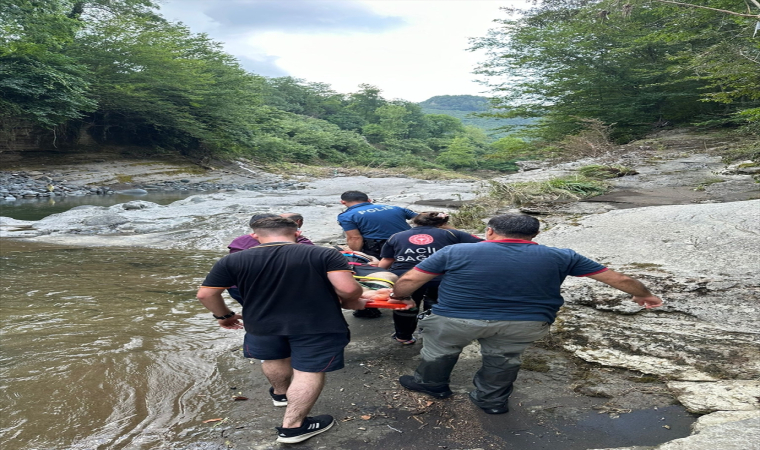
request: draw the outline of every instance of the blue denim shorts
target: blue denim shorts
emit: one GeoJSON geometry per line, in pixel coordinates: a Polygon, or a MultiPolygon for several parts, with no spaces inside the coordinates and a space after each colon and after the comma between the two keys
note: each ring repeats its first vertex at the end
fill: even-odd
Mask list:
{"type": "Polygon", "coordinates": [[[275,336],[262,336],[246,333],[243,348],[245,357],[263,360],[275,360],[291,358],[291,365],[294,369],[304,372],[329,372],[344,368],[344,349],[350,340],[350,332],[341,333],[311,334],[275,336]]]}

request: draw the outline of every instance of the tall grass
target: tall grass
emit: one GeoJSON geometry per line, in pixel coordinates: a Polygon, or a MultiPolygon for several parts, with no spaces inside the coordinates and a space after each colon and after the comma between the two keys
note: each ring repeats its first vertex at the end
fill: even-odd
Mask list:
{"type": "Polygon", "coordinates": [[[561,149],[561,157],[565,158],[576,159],[584,157],[598,157],[611,151],[615,147],[610,138],[610,132],[614,124],[608,125],[597,119],[577,118],[582,125],[582,129],[577,134],[566,136],[555,145],[561,149]]]}
{"type": "Polygon", "coordinates": [[[459,229],[470,229],[480,233],[485,230],[485,224],[482,219],[491,216],[491,209],[484,204],[481,204],[482,197],[477,199],[478,203],[468,203],[459,208],[459,210],[451,214],[451,225],[459,229]]]}
{"type": "Polygon", "coordinates": [[[608,185],[601,181],[579,176],[568,178],[556,178],[544,181],[536,181],[516,183],[503,183],[495,181],[490,182],[489,196],[502,202],[519,206],[533,203],[559,201],[578,200],[603,194],[609,189],[608,185]]]}
{"type": "Polygon", "coordinates": [[[638,174],[638,172],[633,169],[620,165],[595,165],[582,166],[578,171],[581,175],[587,178],[596,179],[600,180],[620,177],[638,174]]]}

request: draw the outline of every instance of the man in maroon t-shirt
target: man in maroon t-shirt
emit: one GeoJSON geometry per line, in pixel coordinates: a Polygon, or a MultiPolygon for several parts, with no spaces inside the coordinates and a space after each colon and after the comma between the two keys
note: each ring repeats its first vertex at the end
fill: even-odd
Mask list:
{"type": "MultiPolygon", "coordinates": [[[[228,246],[230,254],[258,246],[261,243],[251,234],[247,234],[238,237],[231,242],[228,246]]],[[[295,221],[300,231],[303,224],[303,215],[296,213],[284,213],[279,215],[271,213],[259,213],[253,215],[249,222],[249,226],[252,226],[254,222],[260,219],[272,217],[282,217],[295,221]]],[[[230,296],[242,305],[243,298],[237,286],[233,286],[227,290],[230,296]]],[[[297,237],[296,243],[310,245],[314,245],[309,239],[301,235],[297,237]]]]}
{"type": "MultiPolygon", "coordinates": [[[[235,238],[228,246],[230,253],[233,253],[257,246],[261,243],[251,235],[253,234],[247,234],[235,238]]],[[[296,213],[284,213],[279,215],[271,213],[261,213],[257,214],[254,214],[248,224],[251,225],[257,220],[269,217],[282,217],[290,219],[297,223],[299,231],[303,225],[303,215],[296,213]]],[[[310,245],[314,245],[309,239],[299,234],[297,241],[297,243],[310,245]]]]}

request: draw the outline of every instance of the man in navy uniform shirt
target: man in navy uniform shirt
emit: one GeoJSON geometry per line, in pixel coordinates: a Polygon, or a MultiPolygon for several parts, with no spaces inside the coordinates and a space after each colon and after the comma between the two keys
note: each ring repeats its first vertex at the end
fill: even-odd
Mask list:
{"type": "Polygon", "coordinates": [[[346,234],[348,246],[355,251],[360,251],[375,257],[379,258],[382,247],[389,237],[397,232],[409,230],[411,226],[406,221],[415,217],[418,213],[405,208],[389,205],[373,204],[366,194],[358,191],[346,191],[341,196],[341,203],[348,208],[337,216],[338,222],[346,234]]]}
{"type": "MultiPolygon", "coordinates": [[[[396,206],[373,204],[366,193],[358,191],[346,191],[341,196],[341,203],[348,208],[337,216],[338,222],[346,234],[347,244],[353,251],[360,251],[374,257],[379,258],[383,246],[390,236],[398,232],[408,230],[412,227],[406,221],[417,216],[416,212],[396,206]]],[[[354,312],[354,317],[373,318],[381,317],[380,311],[374,308],[368,308],[363,310],[354,312]]]]}

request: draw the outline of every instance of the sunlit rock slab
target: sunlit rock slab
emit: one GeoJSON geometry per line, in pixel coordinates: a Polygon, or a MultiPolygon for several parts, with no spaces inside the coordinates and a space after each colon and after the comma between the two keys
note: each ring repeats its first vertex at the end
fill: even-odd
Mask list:
{"type": "Polygon", "coordinates": [[[572,224],[559,225],[539,235],[536,240],[542,244],[557,247],[571,248],[592,259],[619,267],[632,264],[657,266],[674,275],[690,277],[726,276],[755,276],[760,268],[760,199],[740,202],[662,206],[610,211],[605,213],[585,217],[572,224]]]}
{"type": "Polygon", "coordinates": [[[699,413],[708,413],[716,411],[760,411],[760,380],[724,380],[712,383],[706,383],[675,381],[669,382],[668,386],[676,395],[678,399],[690,412],[699,413]]]}
{"type": "Polygon", "coordinates": [[[696,422],[692,426],[692,430],[693,434],[701,432],[710,427],[726,423],[746,420],[751,419],[760,419],[760,409],[754,409],[756,410],[742,411],[719,411],[704,415],[698,418],[696,422]]]}

